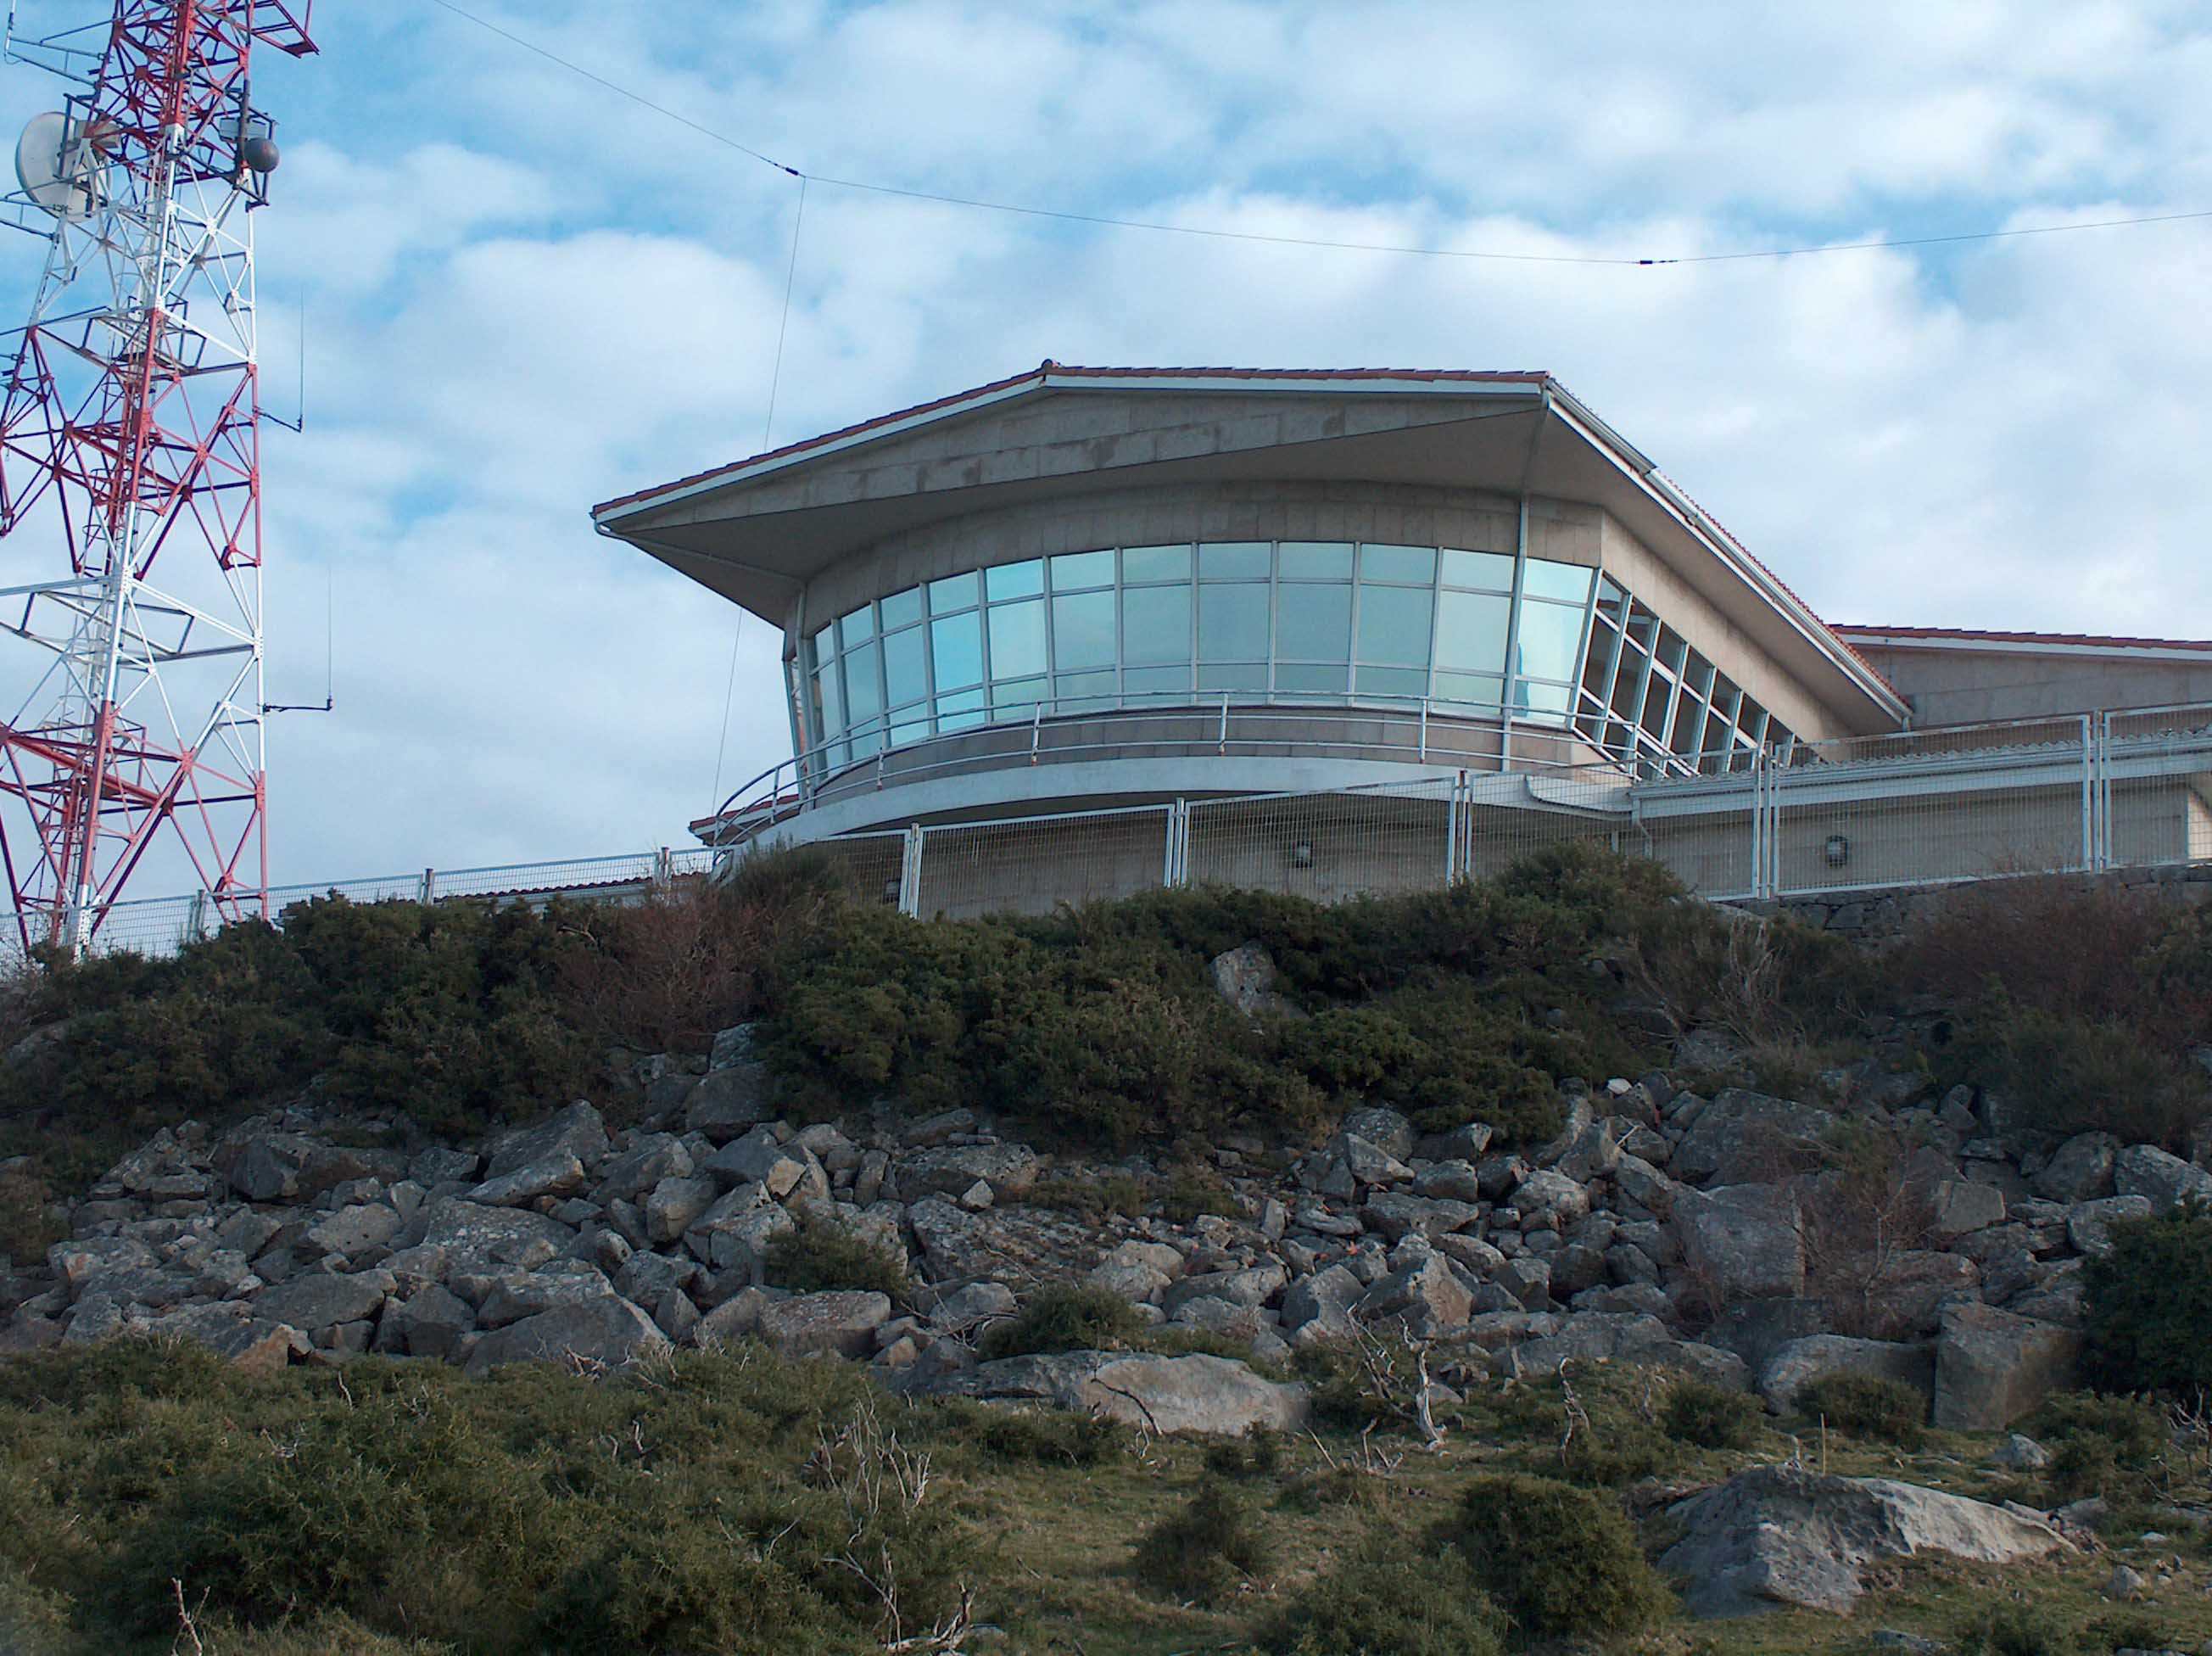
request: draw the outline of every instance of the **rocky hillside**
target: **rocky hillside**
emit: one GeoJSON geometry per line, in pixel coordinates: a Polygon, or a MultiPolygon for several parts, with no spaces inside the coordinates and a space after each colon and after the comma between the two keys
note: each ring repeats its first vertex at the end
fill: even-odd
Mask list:
{"type": "MultiPolygon", "coordinates": [[[[1520,1063],[1504,1120],[1437,1102],[1402,1109],[1347,1097],[1302,1141],[1228,1123],[1203,1139],[1105,1152],[978,1102],[924,1112],[890,1096],[830,1113],[788,1059],[790,1022],[738,1023],[694,1050],[623,1055],[600,1097],[478,1138],[427,1142],[406,1111],[317,1097],[220,1125],[164,1125],[54,1211],[63,1238],[0,1265],[0,1351],[54,1355],[134,1336],[183,1339],[248,1375],[346,1371],[361,1359],[428,1360],[479,1378],[545,1361],[609,1385],[693,1349],[835,1358],[896,1397],[1049,1408],[1118,1423],[1139,1440],[1308,1431],[1328,1464],[1400,1441],[1363,1470],[1381,1480],[1543,1444],[1532,1469],[1620,1490],[1689,1617],[1843,1611],[1899,1588],[1894,1560],[1948,1557],[1984,1568],[2054,1559],[2107,1605],[2142,1605],[2154,1630],[2212,1629],[2212,1455],[2201,1415],[2159,1416],[2147,1446],[2074,1409],[2077,1387],[2136,1388],[2142,1323],[2092,1304],[2095,1263],[2212,1200],[2203,1136],[2135,1143],[2102,1128],[2061,1133],[2002,1067],[1982,1084],[1926,1060],[1957,1014],[1934,999],[1863,1018],[1857,1046],[1799,1040],[1781,1060],[1744,1021],[1690,1023],[1654,1044],[1663,976],[1583,948],[1575,959],[1661,1061],[1633,1075],[1553,1075],[1533,1108],[1520,1063]],[[1921,1481],[1831,1476],[1831,1433],[1841,1463],[1862,1440],[1921,1481]],[[2152,1550],[2107,1557],[2112,1514],[2152,1550]],[[1931,1427],[1936,1464],[1907,1464],[1931,1427]]],[[[1278,976],[1281,938],[1249,941],[1206,964],[1215,1005],[1291,1051],[1328,1014],[1278,976]]],[[[1724,963],[1741,922],[1712,921],[1724,963]]],[[[1542,1630],[1507,1608],[1509,1639],[1542,1630]]]]}

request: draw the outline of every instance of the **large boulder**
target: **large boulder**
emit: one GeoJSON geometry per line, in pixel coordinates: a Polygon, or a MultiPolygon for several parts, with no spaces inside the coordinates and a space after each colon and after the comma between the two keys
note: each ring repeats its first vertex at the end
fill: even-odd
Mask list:
{"type": "Polygon", "coordinates": [[[1680,1239],[1686,1266],[1719,1306],[1741,1300],[1798,1297],[1805,1280],[1805,1257],[1796,1197],[1785,1184],[1729,1184],[1702,1192],[1689,1192],[1676,1208],[1673,1221],[1680,1239]]]}
{"type": "Polygon", "coordinates": [[[738,1135],[750,1128],[775,1118],[769,1078],[763,1065],[749,1060],[712,1071],[693,1086],[684,1102],[684,1125],[717,1144],[738,1135]]]}
{"type": "Polygon", "coordinates": [[[311,1273],[263,1291],[252,1300],[252,1314],[263,1319],[295,1327],[317,1338],[337,1324],[372,1319],[380,1311],[394,1283],[389,1273],[365,1271],[351,1275],[311,1273]]]}
{"type": "Polygon", "coordinates": [[[1826,1476],[1782,1465],[1753,1468],[1668,1509],[1682,1536],[1659,1560],[1661,1568],[1680,1580],[1685,1604],[1700,1618],[1753,1615],[1794,1606],[1848,1614],[1865,1588],[1867,1568],[1882,1561],[1938,1553],[1979,1563],[2008,1564],[2071,1552],[2070,1545],[2051,1524],[2025,1513],[1891,1480],[1826,1476]]]}
{"type": "Polygon", "coordinates": [[[1814,1381],[1838,1373],[1870,1375],[1910,1386],[1927,1398],[1933,1395],[1936,1361],[1931,1349],[1923,1343],[1869,1340],[1820,1333],[1792,1341],[1775,1351],[1759,1370],[1757,1389],[1768,1405],[1780,1414],[1793,1410],[1800,1391],[1814,1381]]]}
{"type": "Polygon", "coordinates": [[[569,1196],[581,1190],[586,1179],[583,1162],[571,1152],[562,1150],[487,1179],[468,1191],[466,1199],[482,1205],[497,1207],[522,1207],[544,1198],[569,1196]]]}
{"type": "Polygon", "coordinates": [[[483,1299],[477,1315],[485,1329],[501,1328],[551,1310],[615,1294],[616,1290],[604,1272],[580,1260],[562,1260],[538,1271],[517,1273],[498,1278],[483,1299]]]}
{"type": "Polygon", "coordinates": [[[1659,1318],[1645,1312],[1578,1312],[1557,1318],[1550,1330],[1510,1348],[1506,1361],[1507,1371],[1517,1376],[1547,1376],[1558,1373],[1565,1364],[1630,1363],[1682,1369],[1700,1379],[1733,1391],[1747,1390],[1750,1378],[1746,1365],[1734,1354],[1709,1345],[1677,1339],[1659,1318]]]}
{"type": "Polygon", "coordinates": [[[2118,1196],[2147,1197],[2157,1213],[2166,1213],[2189,1198],[2212,1203],[2212,1174],[2168,1152],[2149,1145],[2135,1145],[2118,1152],[2114,1162],[2114,1184],[2118,1196]]]}
{"type": "Polygon", "coordinates": [[[456,1274],[483,1274],[504,1269],[531,1269],[564,1252],[575,1239],[575,1233],[556,1220],[526,1209],[484,1205],[451,1196],[436,1202],[428,1213],[422,1244],[442,1249],[448,1270],[456,1274]]]}
{"type": "Polygon", "coordinates": [[[922,1382],[921,1388],[933,1394],[969,1396],[988,1401],[1040,1403],[1069,1409],[1097,1413],[1159,1433],[1239,1435],[1255,1427],[1292,1430],[1304,1423],[1310,1405],[1304,1386],[1269,1382],[1240,1361],[1208,1355],[1168,1357],[1079,1352],[1000,1360],[922,1382]]]}
{"type": "Polygon", "coordinates": [[[1808,1171],[1820,1162],[1838,1118],[1826,1110],[1732,1087],[1721,1092],[1701,1109],[1675,1149],[1668,1169],[1676,1179],[1695,1184],[1714,1180],[1724,1185],[1770,1179],[1782,1172],[1808,1171]]]}
{"type": "Polygon", "coordinates": [[[551,1160],[566,1154],[589,1168],[606,1154],[611,1142],[599,1112],[590,1103],[580,1100],[544,1119],[498,1137],[489,1148],[489,1160],[485,1171],[486,1179],[497,1179],[532,1165],[551,1160]]]}
{"type": "Polygon", "coordinates": [[[2092,1257],[2100,1257],[2111,1250],[2110,1227],[2118,1221],[2150,1218],[2157,1209],[2150,1196],[2137,1192],[2080,1202],[2068,1211],[2067,1238],[2077,1252],[2092,1257]]]}
{"type": "Polygon", "coordinates": [[[2116,1159],[2121,1148],[2118,1139],[2107,1132],[2087,1132],[2068,1139],[2030,1181],[2037,1196],[2070,1205],[2112,1195],[2116,1159]]]}
{"type": "Polygon", "coordinates": [[[1582,1183],[1563,1172],[1547,1168],[1529,1172],[1512,1190],[1511,1205],[1521,1214],[1523,1226],[1548,1224],[1555,1228],[1565,1229],[1589,1214],[1591,1196],[1582,1183]]]}
{"type": "Polygon", "coordinates": [[[758,1331],[762,1338],[787,1356],[833,1355],[851,1358],[864,1356],[873,1351],[875,1331],[890,1319],[891,1304],[888,1295],[872,1291],[832,1291],[795,1295],[765,1305],[759,1314],[758,1331]]]}
{"type": "Polygon", "coordinates": [[[482,1336],[470,1352],[466,1372],[473,1377],[508,1363],[532,1361],[568,1362],[594,1369],[619,1367],[667,1349],[670,1342],[647,1312],[630,1301],[614,1296],[602,1296],[544,1312],[482,1336]]]}
{"type": "Polygon", "coordinates": [[[627,1150],[606,1161],[599,1171],[598,1182],[592,1193],[592,1200],[602,1205],[614,1200],[635,1201],[667,1178],[687,1178],[694,1171],[694,1160],[683,1141],[672,1134],[659,1133],[643,1135],[627,1150]]]}
{"type": "Polygon", "coordinates": [[[296,1133],[256,1132],[225,1140],[215,1151],[214,1164],[236,1192],[253,1202],[300,1202],[350,1180],[372,1178],[392,1180],[406,1176],[407,1159],[394,1153],[337,1148],[296,1133]]]}
{"type": "Polygon", "coordinates": [[[1036,1153],[1025,1144],[1005,1142],[984,1145],[951,1145],[922,1150],[900,1161],[897,1170],[898,1189],[910,1201],[929,1195],[957,1196],[980,1181],[988,1185],[995,1201],[1010,1201],[1028,1190],[1036,1181],[1042,1167],[1036,1153]]]}
{"type": "Polygon", "coordinates": [[[1392,1322],[1413,1337],[1433,1336],[1465,1324],[1473,1306],[1473,1296],[1443,1257],[1428,1255],[1378,1280],[1354,1306],[1354,1314],[1363,1324],[1392,1322]]]}
{"type": "Polygon", "coordinates": [[[319,1251],[354,1259],[390,1244],[403,1225],[397,1209],[382,1202],[352,1204],[340,1209],[309,1227],[304,1233],[304,1240],[319,1251]]]}
{"type": "Polygon", "coordinates": [[[2051,1392],[2072,1385],[2081,1340],[2074,1330],[1981,1305],[1955,1303],[1944,1307],[1936,1349],[1935,1422],[1939,1428],[1958,1430],[2002,1430],[2035,1409],[2051,1392]]]}
{"type": "Polygon", "coordinates": [[[708,1209],[684,1233],[684,1245],[694,1255],[719,1271],[742,1270],[755,1282],[762,1281],[769,1248],[776,1238],[796,1230],[796,1222],[786,1209],[772,1201],[764,1187],[752,1184],[733,1189],[708,1209]]]}

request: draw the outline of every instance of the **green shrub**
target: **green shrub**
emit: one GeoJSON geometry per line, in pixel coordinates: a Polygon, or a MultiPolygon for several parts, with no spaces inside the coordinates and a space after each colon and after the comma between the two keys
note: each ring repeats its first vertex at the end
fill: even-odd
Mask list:
{"type": "Polygon", "coordinates": [[[2051,1461],[2043,1476],[2049,1494],[2061,1503],[2095,1495],[2117,1501],[2147,1494],[2171,1444],[2170,1429],[2161,1409],[2146,1399],[2069,1392],[2049,1398],[2031,1423],[2036,1436],[2051,1448],[2051,1461]]]}
{"type": "Polygon", "coordinates": [[[1013,1316],[990,1326],[981,1342],[981,1355],[990,1359],[1068,1351],[1122,1349],[1145,1332],[1149,1324],[1130,1302],[1105,1289],[1085,1286],[1054,1285],[1039,1291],[1013,1316]]]}
{"type": "Polygon", "coordinates": [[[1908,1450],[1917,1447],[1923,1440],[1928,1409],[1927,1398],[1915,1387],[1876,1375],[1842,1373],[1823,1376],[1799,1389],[1795,1405],[1796,1412],[1808,1420],[1820,1420],[1829,1428],[1858,1438],[1884,1441],[1908,1450]]]}
{"type": "Polygon", "coordinates": [[[1241,1584],[1267,1568],[1272,1550],[1243,1498],[1218,1480],[1207,1479],[1184,1506],[1150,1527],[1137,1543],[1133,1568],[1139,1580],[1156,1591],[1176,1599],[1213,1604],[1232,1596],[1241,1584]]]}
{"type": "Polygon", "coordinates": [[[1961,1057],[1983,1081],[2019,1103],[2027,1125],[2054,1140],[2090,1131],[2111,1132],[2125,1142],[2149,1142],[2185,1154],[2193,1129],[2212,1111],[2205,1076],[2179,1051],[2147,1041],[2142,1026],[2127,1018],[2091,1019],[2075,1014],[2018,1007],[2000,992],[1985,996],[1971,1014],[1960,1047],[1961,1057]]]}
{"type": "Polygon", "coordinates": [[[1173,1171],[1161,1200],[1161,1214],[1172,1223],[1186,1226],[1202,1215],[1243,1219],[1244,1210],[1219,1178],[1209,1170],[1188,1164],[1173,1171]]]}
{"type": "Polygon", "coordinates": [[[1680,1382],[1670,1393],[1660,1417],[1662,1428],[1670,1437],[1706,1450],[1745,1450],[1757,1442],[1763,1426],[1763,1413],[1758,1397],[1691,1378],[1680,1382]]]}
{"type": "Polygon", "coordinates": [[[795,1227],[772,1239],[766,1251],[763,1269],[768,1283],[799,1294],[842,1290],[876,1291],[899,1300],[911,1286],[903,1260],[890,1250],[838,1224],[813,1216],[802,1209],[797,1212],[795,1227]]]}
{"type": "Polygon", "coordinates": [[[1620,1506],[1607,1495],[1549,1479],[1514,1475],[1489,1475],[1475,1478],[1462,1495],[1451,1530],[1476,1585],[1504,1609],[1518,1633],[1531,1638],[1635,1632],[1643,1629],[1665,1614],[1670,1598],[1637,1545],[1634,1531],[1620,1506]]]}
{"type": "Polygon", "coordinates": [[[45,1180],[28,1166],[0,1167],[0,1257],[9,1257],[23,1263],[43,1259],[47,1248],[67,1235],[67,1229],[54,1208],[54,1198],[45,1180]]]}
{"type": "Polygon", "coordinates": [[[974,1448],[989,1461],[1003,1464],[1091,1467],[1106,1464],[1127,1450],[1128,1429],[1109,1417],[1046,1409],[1020,1409],[950,1398],[934,1404],[936,1428],[952,1442],[974,1448]]]}
{"type": "Polygon", "coordinates": [[[2212,1212],[2192,1205],[2166,1215],[2112,1225],[2110,1251],[2087,1262],[2084,1282],[2086,1318],[2083,1373],[2092,1385],[2115,1392],[2154,1392],[2184,1397],[2212,1390],[2212,1343],[2204,1335],[2212,1325],[2212,1212]]]}
{"type": "Polygon", "coordinates": [[[1282,1435],[1273,1429],[1255,1425],[1239,1437],[1213,1440],[1206,1446],[1203,1458],[1208,1472],[1217,1476],[1233,1479],[1272,1477],[1279,1470],[1282,1457],[1282,1435]]]}
{"type": "Polygon", "coordinates": [[[1575,1389],[1575,1406],[1571,1409],[1565,1385],[1556,1379],[1518,1384],[1497,1403],[1499,1435],[1525,1440],[1528,1451],[1521,1458],[1534,1470],[1587,1486],[1612,1487],[1672,1473],[1684,1459],[1680,1445],[1645,1413],[1636,1393],[1641,1384],[1650,1384],[1649,1371],[1622,1367],[1589,1375],[1575,1389]]]}
{"type": "Polygon", "coordinates": [[[1392,1531],[1377,1530],[1321,1574],[1267,1622],[1261,1635],[1263,1647],[1283,1656],[1498,1656],[1505,1619],[1484,1595],[1468,1591],[1466,1565],[1453,1549],[1427,1553],[1392,1531]]]}
{"type": "Polygon", "coordinates": [[[2084,1647],[2077,1631],[2057,1611],[2029,1604],[1999,1601],[1978,1608],[1957,1634],[1961,1656],[2084,1656],[2084,1647]]]}

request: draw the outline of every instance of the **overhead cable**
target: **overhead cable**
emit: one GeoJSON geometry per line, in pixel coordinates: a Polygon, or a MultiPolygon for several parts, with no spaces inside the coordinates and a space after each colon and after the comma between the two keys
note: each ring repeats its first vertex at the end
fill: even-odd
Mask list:
{"type": "Polygon", "coordinates": [[[2212,209],[2064,222],[1718,253],[1655,256],[1554,253],[1449,247],[1304,236],[1124,217],[1023,204],[812,173],[785,162],[574,62],[449,0],[431,0],[431,3],[587,81],[792,178],[822,186],[966,209],[1098,227],[1285,247],[1490,262],[1640,268],[1799,258],[1825,254],[1949,245],[2212,219],[2212,209]]]}

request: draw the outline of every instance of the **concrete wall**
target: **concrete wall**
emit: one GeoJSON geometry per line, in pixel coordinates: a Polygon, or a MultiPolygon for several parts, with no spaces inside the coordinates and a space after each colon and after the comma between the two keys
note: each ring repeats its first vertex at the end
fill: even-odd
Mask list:
{"type": "Polygon", "coordinates": [[[1913,707],[1915,725],[1925,727],[2077,714],[2124,708],[2212,701],[2212,652],[2160,654],[2156,649],[2105,652],[2054,645],[2031,651],[1980,646],[1966,642],[1882,646],[1854,637],[1853,646],[1913,707]]]}

